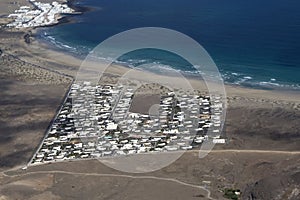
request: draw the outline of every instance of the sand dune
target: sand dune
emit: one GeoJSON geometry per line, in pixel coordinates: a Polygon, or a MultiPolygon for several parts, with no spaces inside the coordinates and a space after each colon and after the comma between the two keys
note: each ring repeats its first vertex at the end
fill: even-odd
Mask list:
{"type": "MultiPolygon", "coordinates": [[[[229,187],[242,189],[244,199],[254,196],[258,199],[272,199],[279,195],[284,199],[299,199],[299,165],[299,155],[278,154],[277,151],[300,151],[300,129],[299,125],[300,111],[300,95],[298,91],[283,91],[259,90],[226,85],[226,90],[228,98],[228,111],[224,133],[229,140],[228,144],[214,147],[218,150],[228,150],[209,154],[204,160],[195,159],[197,154],[191,153],[184,156],[170,166],[150,175],[152,176],[174,178],[184,182],[203,186],[205,181],[210,181],[209,189],[213,192],[213,197],[219,199],[223,197],[222,189],[229,187]],[[254,151],[247,154],[230,150],[248,150],[254,151]],[[265,150],[265,154],[256,150],[265,150]]],[[[39,144],[44,135],[46,130],[71,83],[82,61],[70,55],[51,49],[46,45],[39,42],[34,38],[34,30],[27,30],[23,32],[6,31],[0,28],[0,47],[3,53],[0,57],[0,114],[0,167],[1,171],[26,164],[39,144]],[[27,33],[30,43],[25,42],[24,37],[27,33]]],[[[125,197],[129,199],[164,199],[169,198],[204,199],[208,196],[205,191],[164,181],[134,180],[127,178],[108,178],[100,179],[96,177],[77,174],[60,174],[50,171],[67,169],[71,172],[120,173],[105,167],[94,161],[79,161],[75,163],[60,163],[29,168],[29,172],[45,171],[50,180],[42,178],[45,174],[27,174],[18,170],[10,173],[20,173],[19,177],[0,176],[0,199],[14,199],[24,197],[28,199],[81,199],[86,195],[92,199],[119,199],[125,197]],[[149,190],[143,189],[142,185],[148,186],[149,190]],[[39,185],[40,181],[44,184],[39,185]]],[[[116,77],[125,73],[128,69],[121,66],[112,66],[109,71],[110,75],[105,77],[102,81],[116,81],[116,77]]],[[[17,6],[7,0],[0,0],[0,16],[7,14],[17,6]]],[[[193,85],[205,90],[204,84],[200,81],[190,80],[193,85]]],[[[19,5],[26,5],[27,1],[21,0],[19,5]]],[[[5,19],[0,17],[0,24],[6,23],[5,19]]],[[[155,76],[162,78],[154,73],[147,76],[155,76]]]]}

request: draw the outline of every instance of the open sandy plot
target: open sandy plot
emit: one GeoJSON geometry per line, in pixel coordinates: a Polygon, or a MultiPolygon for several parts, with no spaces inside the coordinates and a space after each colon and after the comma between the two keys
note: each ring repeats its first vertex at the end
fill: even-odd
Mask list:
{"type": "MultiPolygon", "coordinates": [[[[203,159],[198,159],[197,152],[187,153],[171,165],[156,172],[141,175],[167,179],[143,178],[133,178],[140,175],[123,174],[102,165],[97,161],[80,161],[65,163],[58,163],[31,167],[25,171],[18,170],[4,173],[0,177],[0,199],[173,199],[206,199],[208,194],[206,190],[196,187],[207,187],[215,199],[222,199],[224,188],[235,188],[241,190],[243,199],[254,197],[258,199],[299,199],[300,178],[299,163],[299,154],[290,153],[300,150],[300,129],[299,125],[300,111],[300,100],[298,92],[269,91],[249,89],[230,86],[226,86],[228,98],[228,110],[224,133],[229,140],[228,144],[215,146],[215,150],[203,159]]],[[[0,59],[0,165],[1,171],[24,165],[29,160],[41,141],[67,90],[81,63],[79,59],[53,50],[35,40],[33,29],[25,32],[7,32],[0,29],[0,47],[3,53],[0,59]],[[30,34],[30,44],[24,43],[24,34],[30,34]]],[[[9,13],[9,9],[15,9],[9,0],[0,1],[0,15],[9,13]]],[[[116,66],[110,69],[111,73],[123,75],[126,71],[126,67],[116,66]]],[[[142,97],[135,105],[137,109],[142,108],[147,97],[142,97]]],[[[108,76],[101,81],[116,82],[115,76],[108,76]]],[[[192,80],[193,85],[199,85],[192,80]]]]}
{"type": "Polygon", "coordinates": [[[242,199],[246,199],[252,195],[259,199],[273,199],[278,195],[284,199],[290,195],[292,200],[300,197],[295,190],[300,187],[299,170],[296,165],[300,160],[300,152],[296,153],[272,151],[261,151],[215,150],[203,159],[198,159],[198,152],[188,152],[169,166],[155,172],[144,174],[130,174],[119,172],[109,168],[102,164],[97,160],[91,160],[56,163],[31,167],[24,171],[20,170],[7,172],[4,178],[5,182],[1,185],[0,193],[12,197],[16,195],[27,195],[28,199],[35,195],[41,195],[46,191],[57,197],[64,199],[138,199],[207,199],[209,194],[216,199],[222,199],[224,188],[233,188],[243,190],[242,199]],[[12,185],[17,186],[12,194],[10,189],[12,185]],[[26,190],[27,185],[31,183],[31,188],[26,190]],[[269,191],[267,188],[273,188],[269,191]]]}

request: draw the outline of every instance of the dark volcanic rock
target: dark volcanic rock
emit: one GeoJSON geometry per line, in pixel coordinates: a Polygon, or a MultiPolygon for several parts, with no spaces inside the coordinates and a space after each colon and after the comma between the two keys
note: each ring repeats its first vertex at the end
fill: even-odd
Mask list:
{"type": "Polygon", "coordinates": [[[24,39],[27,44],[30,44],[31,40],[30,36],[31,37],[32,36],[28,33],[24,35],[24,39]]]}
{"type": "Polygon", "coordinates": [[[262,179],[246,187],[242,195],[242,199],[249,200],[255,200],[284,199],[300,199],[300,193],[297,192],[300,185],[300,172],[295,172],[297,173],[279,174],[275,174],[271,176],[262,179]]]}
{"type": "MultiPolygon", "coordinates": [[[[262,148],[264,147],[261,143],[268,141],[268,145],[274,143],[280,144],[272,147],[279,149],[283,149],[300,150],[300,144],[299,146],[300,136],[300,128],[299,124],[300,112],[299,110],[294,110],[286,108],[232,108],[228,110],[226,122],[226,132],[230,134],[228,136],[237,140],[241,140],[243,139],[246,141],[250,148],[262,148]],[[260,145],[254,146],[259,143],[260,145]]],[[[268,146],[269,150],[270,146],[268,146]]]]}

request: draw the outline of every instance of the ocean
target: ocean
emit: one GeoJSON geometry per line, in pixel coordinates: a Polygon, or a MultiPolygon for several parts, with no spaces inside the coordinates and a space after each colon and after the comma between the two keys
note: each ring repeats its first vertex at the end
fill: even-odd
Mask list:
{"type": "MultiPolygon", "coordinates": [[[[120,32],[139,27],[160,27],[172,29],[183,33],[194,39],[206,49],[217,65],[226,83],[250,87],[266,89],[300,89],[300,0],[255,0],[249,1],[241,0],[141,0],[77,0],[72,3],[78,6],[83,6],[93,8],[81,15],[71,16],[71,23],[65,23],[55,26],[41,29],[40,36],[43,40],[72,53],[84,56],[102,41],[120,32]]],[[[193,68],[180,58],[169,53],[149,49],[145,49],[122,56],[118,61],[129,66],[135,66],[146,63],[153,63],[154,68],[171,67],[186,73],[193,74],[193,68]]]]}

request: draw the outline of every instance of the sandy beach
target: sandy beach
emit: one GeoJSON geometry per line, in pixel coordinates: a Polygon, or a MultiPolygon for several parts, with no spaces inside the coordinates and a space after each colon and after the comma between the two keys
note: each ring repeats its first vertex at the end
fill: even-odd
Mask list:
{"type": "MultiPolygon", "coordinates": [[[[70,54],[55,49],[40,41],[36,40],[35,36],[37,29],[13,30],[2,26],[10,21],[6,16],[22,5],[28,5],[27,0],[19,0],[17,4],[10,0],[1,0],[0,7],[0,55],[0,94],[1,98],[0,103],[1,122],[0,133],[0,170],[3,171],[26,164],[37,148],[57,110],[62,102],[81,64],[82,60],[70,54]]],[[[252,192],[263,193],[264,197],[273,198],[270,193],[256,188],[256,181],[266,187],[271,186],[277,191],[281,190],[277,183],[272,185],[272,173],[266,173],[260,178],[261,171],[271,169],[284,179],[283,187],[288,187],[289,183],[288,179],[291,174],[300,177],[296,167],[290,168],[289,172],[284,171],[285,163],[281,162],[283,158],[279,156],[272,157],[272,151],[300,151],[300,128],[299,124],[300,114],[300,91],[260,90],[229,85],[225,85],[228,105],[224,134],[228,140],[228,144],[215,146],[215,150],[266,150],[271,151],[267,157],[252,152],[248,159],[238,153],[227,153],[214,159],[212,155],[206,158],[207,164],[203,168],[207,171],[217,163],[222,162],[235,163],[235,172],[231,173],[229,165],[212,172],[219,182],[209,179],[213,182],[211,190],[216,193],[215,197],[222,198],[222,195],[218,194],[218,187],[235,185],[244,190],[246,195],[252,192]],[[246,168],[243,181],[237,177],[237,171],[241,171],[246,168]],[[251,180],[245,181],[250,173],[249,168],[255,175],[251,180]],[[281,169],[275,170],[276,162],[280,162],[281,169]],[[244,166],[239,165],[239,158],[243,162],[244,166]]],[[[195,183],[205,176],[200,171],[194,172],[179,160],[175,165],[154,174],[159,176],[163,174],[169,177],[175,171],[182,168],[186,169],[186,174],[179,174],[177,178],[190,183],[195,183]],[[190,174],[184,177],[187,173],[197,173],[194,177],[190,174]]],[[[10,190],[4,190],[10,187],[10,182],[16,182],[15,178],[6,179],[1,174],[0,181],[4,180],[0,187],[0,199],[13,199],[14,195],[10,190]]],[[[109,68],[109,74],[120,76],[127,72],[129,68],[115,65],[109,68]]],[[[199,90],[206,90],[205,85],[202,81],[191,80],[189,82],[199,90]]],[[[139,75],[144,77],[148,76],[157,80],[165,78],[160,75],[148,73],[139,75]]],[[[295,166],[299,161],[299,155],[291,156],[291,166],[295,166]]],[[[115,81],[114,76],[108,76],[101,81],[115,81]]],[[[50,193],[47,199],[60,199],[60,197],[50,193]]],[[[191,155],[187,155],[180,160],[193,159],[191,155]]],[[[67,178],[60,174],[71,183],[75,176],[67,178]]],[[[147,98],[141,98],[139,105],[147,98]]],[[[177,188],[175,182],[170,188],[177,188]]],[[[163,194],[159,193],[159,198],[163,199],[163,194]]],[[[42,195],[46,189],[40,189],[42,195]]],[[[205,193],[200,195],[205,199],[205,193]]],[[[41,179],[37,176],[32,179],[41,179]]],[[[38,170],[43,170],[41,165],[38,170]]],[[[174,199],[174,194],[169,197],[174,199]]],[[[147,182],[150,186],[153,182],[147,182]]],[[[21,188],[18,194],[22,194],[21,188]]],[[[79,169],[85,168],[80,165],[79,169]]],[[[138,185],[139,181],[133,184],[138,185]]]]}

